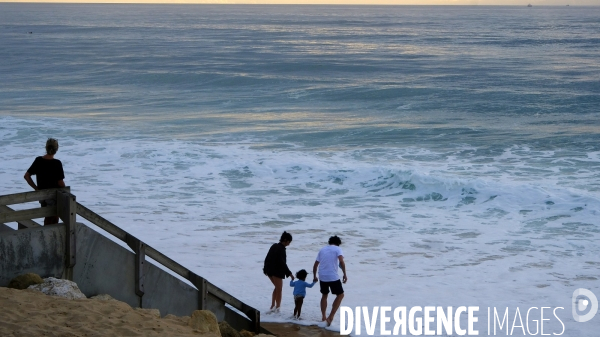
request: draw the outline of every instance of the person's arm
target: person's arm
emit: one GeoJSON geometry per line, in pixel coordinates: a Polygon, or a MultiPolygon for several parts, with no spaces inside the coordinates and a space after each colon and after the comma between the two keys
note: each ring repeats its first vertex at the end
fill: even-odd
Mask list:
{"type": "Polygon", "coordinates": [[[347,281],[346,269],[344,260],[342,255],[338,256],[339,263],[341,270],[342,268],[343,274],[343,283],[346,283],[347,281]]]}
{"type": "Polygon", "coordinates": [[[59,161],[60,165],[58,174],[57,178],[59,179],[57,185],[62,188],[63,187],[65,187],[64,179],[65,177],[63,169],[62,162],[59,161]]]}
{"type": "Polygon", "coordinates": [[[294,275],[293,274],[289,268],[288,267],[286,263],[285,266],[285,267],[287,271],[286,272],[286,276],[287,276],[291,277],[291,281],[294,281],[295,279],[294,275]]]}
{"type": "Polygon", "coordinates": [[[31,174],[27,171],[24,176],[24,178],[31,187],[36,191],[38,190],[37,186],[36,185],[31,177],[31,174]]]}
{"type": "Polygon", "coordinates": [[[306,287],[311,288],[317,283],[314,281],[313,282],[309,284],[310,283],[306,282],[306,287]]]}
{"type": "Polygon", "coordinates": [[[290,280],[290,287],[294,287],[295,285],[295,281],[294,280],[290,280]]]}
{"type": "Polygon", "coordinates": [[[280,260],[279,262],[282,267],[284,268],[285,276],[287,277],[291,277],[292,281],[293,280],[295,279],[292,272],[291,271],[287,265],[286,260],[286,253],[285,248],[280,248],[279,256],[280,260]]]}
{"type": "Polygon", "coordinates": [[[319,265],[319,261],[315,261],[314,265],[313,266],[313,273],[314,277],[313,278],[313,282],[317,282],[318,281],[317,274],[317,270],[319,265]]]}

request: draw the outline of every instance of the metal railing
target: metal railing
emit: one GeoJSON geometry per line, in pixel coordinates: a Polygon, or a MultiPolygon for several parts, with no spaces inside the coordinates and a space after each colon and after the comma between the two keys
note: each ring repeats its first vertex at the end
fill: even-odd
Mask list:
{"type": "Polygon", "coordinates": [[[169,270],[192,283],[199,291],[198,306],[201,310],[207,308],[207,295],[211,295],[243,313],[250,319],[256,333],[260,333],[260,311],[246,304],[183,266],[84,206],[76,202],[75,196],[70,193],[70,187],[51,189],[0,196],[0,224],[11,222],[18,222],[19,229],[41,227],[33,219],[52,216],[58,216],[65,223],[67,230],[66,241],[66,258],[67,278],[72,279],[72,269],[76,262],[75,235],[75,214],[79,215],[118,239],[126,243],[135,252],[135,293],[140,297],[144,295],[144,264],[146,257],[149,257],[169,270]],[[55,199],[55,205],[22,210],[14,210],[7,205],[46,200],[55,199]]]}

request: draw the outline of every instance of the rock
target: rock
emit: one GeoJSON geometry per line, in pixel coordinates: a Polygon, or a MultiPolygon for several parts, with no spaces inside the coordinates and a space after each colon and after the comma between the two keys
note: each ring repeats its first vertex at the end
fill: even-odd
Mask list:
{"type": "Polygon", "coordinates": [[[220,337],[221,335],[217,321],[216,316],[211,311],[207,310],[197,310],[193,312],[188,324],[192,328],[199,331],[201,333],[212,333],[220,337]]]}
{"type": "Polygon", "coordinates": [[[159,309],[143,308],[135,308],[136,311],[148,313],[153,316],[157,318],[161,318],[161,315],[159,309]]]}
{"type": "Polygon", "coordinates": [[[86,298],[86,296],[81,292],[76,283],[68,280],[60,279],[50,277],[43,280],[44,282],[40,284],[30,286],[28,289],[32,289],[40,291],[45,294],[48,295],[66,298],[69,299],[77,299],[86,298]]]}
{"type": "Polygon", "coordinates": [[[255,335],[255,334],[251,332],[244,329],[239,332],[240,337],[254,337],[255,335]]]}
{"type": "Polygon", "coordinates": [[[231,327],[226,321],[222,321],[217,325],[219,325],[219,329],[222,337],[240,337],[240,333],[236,330],[231,327]]]}
{"type": "Polygon", "coordinates": [[[26,274],[20,275],[12,279],[9,283],[8,288],[19,289],[21,290],[26,289],[30,286],[43,283],[43,279],[38,275],[34,273],[28,273],[26,274]]]}

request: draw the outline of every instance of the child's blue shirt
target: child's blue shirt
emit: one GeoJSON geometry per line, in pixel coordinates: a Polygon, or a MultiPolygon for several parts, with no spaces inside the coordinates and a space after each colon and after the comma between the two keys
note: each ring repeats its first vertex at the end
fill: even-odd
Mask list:
{"type": "Polygon", "coordinates": [[[297,295],[306,296],[306,288],[312,288],[316,282],[310,283],[301,280],[297,280],[293,281],[294,280],[290,281],[290,286],[295,288],[294,289],[293,294],[295,296],[297,295]]]}

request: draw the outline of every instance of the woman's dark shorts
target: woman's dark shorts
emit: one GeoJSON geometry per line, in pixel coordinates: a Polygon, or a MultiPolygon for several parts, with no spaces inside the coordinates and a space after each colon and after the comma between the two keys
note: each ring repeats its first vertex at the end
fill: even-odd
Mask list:
{"type": "Polygon", "coordinates": [[[263,272],[266,276],[271,277],[273,276],[276,277],[283,279],[287,278],[285,277],[287,276],[283,273],[281,273],[270,271],[272,270],[267,271],[264,269],[263,268],[263,272]]]}
{"type": "Polygon", "coordinates": [[[323,294],[328,294],[330,289],[331,289],[332,294],[337,295],[343,294],[344,292],[341,281],[338,279],[339,280],[328,282],[320,281],[320,292],[323,294]]]}

